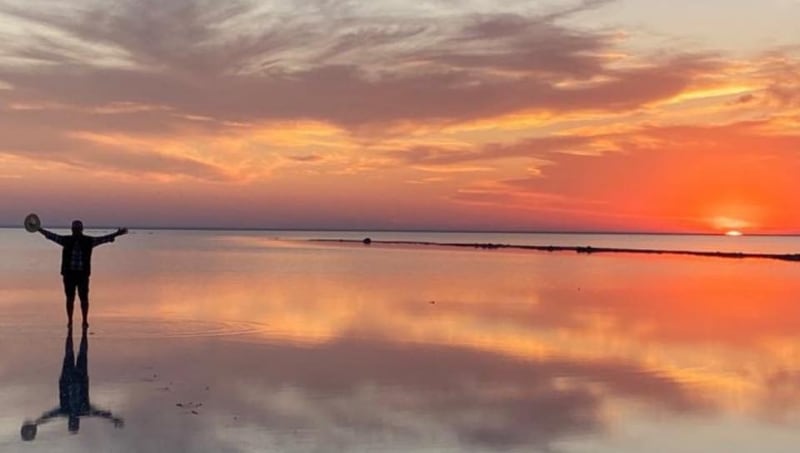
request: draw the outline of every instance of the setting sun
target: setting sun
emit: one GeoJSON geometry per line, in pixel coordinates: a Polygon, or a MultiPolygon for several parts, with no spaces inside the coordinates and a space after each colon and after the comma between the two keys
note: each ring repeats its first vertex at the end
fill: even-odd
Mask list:
{"type": "Polygon", "coordinates": [[[710,223],[717,230],[723,232],[727,235],[732,236],[736,236],[741,235],[741,231],[745,228],[751,228],[755,225],[740,217],[726,216],[715,216],[710,223]]]}

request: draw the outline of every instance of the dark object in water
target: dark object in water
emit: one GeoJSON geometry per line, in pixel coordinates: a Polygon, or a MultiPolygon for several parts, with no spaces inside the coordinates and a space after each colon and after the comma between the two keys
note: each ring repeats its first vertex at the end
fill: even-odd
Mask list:
{"type": "Polygon", "coordinates": [[[362,241],[364,245],[370,245],[372,242],[371,238],[367,237],[368,238],[363,239],[363,241],[362,241]]]}

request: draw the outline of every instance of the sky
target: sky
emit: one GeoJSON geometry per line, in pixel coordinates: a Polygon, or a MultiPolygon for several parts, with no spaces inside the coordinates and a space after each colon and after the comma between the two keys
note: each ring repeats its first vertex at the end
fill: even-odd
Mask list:
{"type": "Polygon", "coordinates": [[[800,49],[800,0],[671,0],[506,0],[501,4],[486,0],[355,1],[203,0],[0,0],[0,224],[19,225],[27,212],[37,212],[47,227],[81,217],[88,226],[174,227],[582,231],[800,233],[800,228],[800,49]]]}

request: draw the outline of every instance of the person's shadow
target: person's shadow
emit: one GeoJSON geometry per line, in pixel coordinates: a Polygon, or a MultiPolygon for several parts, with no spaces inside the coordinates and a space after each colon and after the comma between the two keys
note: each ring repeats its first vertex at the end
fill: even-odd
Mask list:
{"type": "Polygon", "coordinates": [[[90,404],[89,395],[87,327],[83,327],[77,362],[75,360],[72,336],[72,328],[69,328],[66,339],[65,352],[59,383],[59,405],[53,409],[44,413],[34,421],[25,421],[21,428],[21,437],[23,441],[31,441],[35,439],[38,426],[61,417],[66,417],[68,431],[72,434],[77,434],[79,430],[81,417],[98,417],[111,421],[116,428],[121,428],[125,425],[123,419],[115,416],[109,411],[96,408],[90,404]]]}

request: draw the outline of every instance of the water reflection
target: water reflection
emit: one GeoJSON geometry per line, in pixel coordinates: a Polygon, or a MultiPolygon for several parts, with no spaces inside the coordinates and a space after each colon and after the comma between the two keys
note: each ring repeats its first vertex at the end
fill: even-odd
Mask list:
{"type": "MultiPolygon", "coordinates": [[[[583,256],[369,247],[331,247],[271,241],[225,241],[224,233],[173,233],[149,235],[98,256],[108,274],[98,281],[101,294],[115,294],[114,300],[97,298],[92,362],[96,364],[94,395],[126,415],[127,429],[117,432],[104,423],[87,423],[72,444],[90,451],[109,451],[108,444],[127,451],[282,451],[286,452],[389,451],[562,451],[566,452],[719,451],[721,445],[737,444],[739,451],[793,452],[800,437],[800,312],[797,264],[667,257],[583,256]]],[[[61,323],[60,315],[45,325],[40,316],[57,287],[45,285],[14,269],[0,274],[0,338],[42,339],[61,323]]],[[[50,379],[37,377],[35,365],[0,368],[0,405],[10,413],[6,439],[25,449],[18,437],[20,407],[49,405],[40,388],[51,388],[50,379]]],[[[12,341],[0,341],[0,353],[8,364],[29,363],[40,354],[17,350],[12,341]]],[[[47,438],[42,433],[32,447],[47,448],[47,438]]],[[[10,446],[0,434],[0,452],[10,446]]],[[[41,349],[57,347],[48,341],[41,349]]]]}
{"type": "Polygon", "coordinates": [[[551,451],[559,441],[575,437],[601,436],[611,431],[615,416],[619,415],[619,402],[635,403],[652,414],[704,414],[715,411],[713,405],[692,389],[669,377],[633,364],[612,360],[589,362],[557,358],[525,360],[459,347],[417,344],[397,345],[369,340],[350,339],[310,347],[279,345],[265,347],[241,344],[238,357],[223,356],[221,348],[216,351],[215,368],[224,370],[237,369],[237,380],[248,385],[234,388],[236,399],[226,403],[242,417],[257,426],[268,426],[279,432],[314,429],[313,436],[317,445],[339,445],[329,451],[351,451],[358,448],[359,440],[374,439],[400,441],[405,450],[440,444],[458,446],[461,451],[484,451],[532,448],[536,451],[551,451]],[[245,357],[250,365],[244,370],[240,364],[245,357]]]}
{"type": "Polygon", "coordinates": [[[34,421],[24,421],[20,432],[22,440],[31,441],[35,439],[39,426],[61,418],[66,418],[68,432],[75,435],[79,432],[81,418],[94,417],[108,420],[117,428],[121,428],[125,425],[122,418],[113,415],[110,411],[98,408],[92,405],[89,398],[88,353],[88,347],[87,328],[83,326],[77,361],[74,353],[72,329],[70,326],[67,333],[62,369],[59,379],[59,405],[43,414],[34,421]]]}

